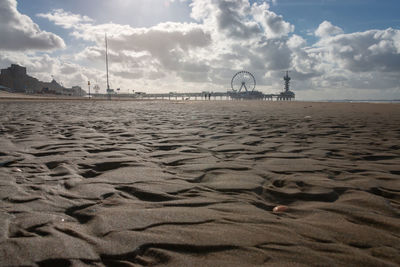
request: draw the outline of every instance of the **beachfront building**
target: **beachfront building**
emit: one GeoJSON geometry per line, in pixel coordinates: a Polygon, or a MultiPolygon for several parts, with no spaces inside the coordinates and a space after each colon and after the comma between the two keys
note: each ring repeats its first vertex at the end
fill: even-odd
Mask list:
{"type": "Polygon", "coordinates": [[[77,86],[70,88],[66,88],[53,79],[51,82],[42,82],[35,78],[28,75],[25,67],[20,66],[16,64],[12,64],[9,68],[5,69],[1,69],[0,76],[0,85],[11,89],[12,92],[20,93],[35,94],[52,94],[56,95],[77,96],[83,96],[87,94],[81,87],[77,86]]]}
{"type": "Polygon", "coordinates": [[[12,64],[9,68],[5,69],[1,69],[0,78],[0,85],[7,87],[11,89],[11,92],[24,92],[25,90],[25,85],[27,81],[25,81],[27,76],[26,72],[26,68],[15,64],[12,64]]]}

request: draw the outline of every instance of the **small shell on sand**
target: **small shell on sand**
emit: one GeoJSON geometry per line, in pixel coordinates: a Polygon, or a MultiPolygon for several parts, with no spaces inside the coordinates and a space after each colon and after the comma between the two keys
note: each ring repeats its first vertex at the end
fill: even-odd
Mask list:
{"type": "Polygon", "coordinates": [[[21,172],[23,171],[19,168],[16,167],[11,170],[14,172],[21,172]]]}
{"type": "Polygon", "coordinates": [[[288,206],[280,205],[275,207],[274,207],[272,211],[274,212],[272,213],[279,213],[284,212],[288,210],[288,206]]]}

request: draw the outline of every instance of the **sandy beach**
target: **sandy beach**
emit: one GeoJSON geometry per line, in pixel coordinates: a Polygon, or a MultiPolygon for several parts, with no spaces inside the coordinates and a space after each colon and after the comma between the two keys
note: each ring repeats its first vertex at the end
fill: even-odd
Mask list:
{"type": "Polygon", "coordinates": [[[150,265],[189,266],[399,266],[400,260],[400,104],[224,101],[38,101],[10,101],[3,98],[0,107],[0,266],[146,266],[150,265]],[[279,205],[287,206],[287,211],[276,213],[272,209],[279,205]]]}

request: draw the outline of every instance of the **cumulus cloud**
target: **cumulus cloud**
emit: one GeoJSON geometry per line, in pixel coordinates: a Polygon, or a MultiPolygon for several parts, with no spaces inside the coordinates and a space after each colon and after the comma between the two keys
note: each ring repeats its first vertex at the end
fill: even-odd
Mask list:
{"type": "Polygon", "coordinates": [[[332,25],[331,22],[327,21],[323,21],[319,26],[315,32],[315,35],[319,37],[327,37],[336,35],[344,33],[343,32],[343,31],[340,27],[332,25]]]}
{"type": "Polygon", "coordinates": [[[84,67],[79,64],[64,60],[63,58],[53,57],[47,54],[42,53],[38,55],[32,54],[28,54],[15,51],[7,51],[0,54],[0,66],[8,67],[12,64],[17,64],[26,67],[28,75],[38,78],[39,80],[49,82],[53,78],[67,87],[78,85],[82,86],[84,90],[88,80],[94,81],[106,78],[105,77],[105,72],[92,68],[84,67]]]}
{"type": "MultiPolygon", "coordinates": [[[[209,46],[211,42],[211,38],[201,25],[190,23],[173,23],[169,22],[160,24],[149,28],[137,28],[125,27],[123,31],[115,31],[108,37],[110,62],[115,65],[117,63],[121,64],[130,69],[134,74],[130,75],[123,71],[115,72],[115,75],[126,78],[137,79],[144,77],[150,77],[153,79],[164,77],[164,74],[156,75],[155,71],[166,72],[164,71],[176,72],[183,77],[188,77],[187,73],[195,73],[207,71],[207,66],[203,63],[201,59],[195,56],[197,49],[201,49],[209,46]]],[[[82,60],[83,58],[104,60],[104,39],[100,38],[105,33],[100,29],[108,26],[99,27],[97,24],[92,27],[86,26],[79,29],[75,29],[76,36],[82,36],[82,38],[90,38],[97,41],[96,46],[86,48],[79,56],[82,60]]]]}
{"type": "Polygon", "coordinates": [[[68,29],[75,27],[80,24],[85,23],[93,22],[93,19],[89,18],[88,16],[84,16],[67,12],[62,9],[54,9],[52,12],[48,13],[41,13],[37,14],[38,17],[45,18],[57,25],[62,27],[68,29]]]}
{"type": "Polygon", "coordinates": [[[279,38],[287,35],[294,30],[294,26],[282,19],[284,18],[269,10],[269,4],[265,2],[261,4],[254,3],[252,6],[248,0],[196,0],[191,3],[192,10],[191,17],[200,22],[207,28],[217,30],[218,34],[223,34],[230,38],[237,39],[241,41],[260,37],[261,36],[268,38],[279,38]]]}
{"type": "Polygon", "coordinates": [[[375,30],[345,34],[342,29],[324,20],[313,34],[319,38],[316,43],[310,44],[302,37],[294,33],[294,26],[279,15],[271,11],[269,5],[272,1],[251,4],[249,0],[192,0],[187,3],[191,8],[191,17],[196,21],[189,23],[165,22],[151,27],[141,28],[112,23],[97,24],[91,18],[59,9],[37,16],[47,19],[69,31],[76,40],[88,41],[90,45],[78,53],[58,58],[47,56],[26,56],[17,60],[16,54],[0,55],[0,61],[6,62],[21,62],[40,77],[48,77],[50,73],[85,85],[88,80],[96,80],[100,83],[105,80],[104,65],[105,50],[104,43],[104,33],[108,31],[111,84],[121,88],[159,92],[177,91],[226,90],[235,71],[244,69],[253,73],[257,81],[258,89],[267,92],[279,92],[282,88],[282,77],[285,70],[291,70],[293,89],[300,95],[304,92],[325,92],[324,95],[347,95],[345,90],[386,90],[386,92],[399,92],[399,88],[397,75],[400,70],[400,31],[395,29],[375,30]],[[99,67],[81,67],[82,65],[99,67]]]}
{"type": "Polygon", "coordinates": [[[287,43],[288,47],[292,49],[296,49],[304,47],[306,44],[306,43],[305,39],[298,35],[294,34],[288,39],[287,43]]]}
{"type": "Polygon", "coordinates": [[[265,33],[268,38],[280,38],[286,36],[290,33],[294,31],[294,26],[287,22],[283,20],[283,17],[269,10],[269,5],[265,2],[261,4],[254,3],[252,7],[252,14],[255,20],[262,25],[265,33]]]}
{"type": "Polygon", "coordinates": [[[83,51],[77,54],[75,58],[79,60],[87,59],[96,61],[104,60],[104,33],[109,32],[108,39],[110,64],[112,64],[114,69],[122,69],[114,72],[114,75],[124,78],[137,79],[144,77],[150,77],[153,79],[164,77],[163,71],[172,71],[177,72],[182,78],[196,75],[190,75],[187,73],[196,73],[200,71],[207,71],[207,66],[197,58],[193,59],[193,54],[198,49],[206,47],[210,45],[211,39],[210,35],[202,25],[194,23],[175,23],[171,22],[161,23],[155,26],[147,28],[134,28],[128,25],[122,25],[111,23],[97,25],[89,18],[69,13],[62,10],[54,10],[50,13],[46,14],[38,14],[42,17],[47,18],[63,28],[72,30],[72,35],[78,39],[95,42],[95,46],[88,47],[83,51]],[[158,76],[154,73],[158,71],[162,72],[158,76]]]}
{"type": "Polygon", "coordinates": [[[265,74],[272,71],[285,69],[290,67],[291,52],[287,44],[288,34],[294,30],[294,26],[287,22],[280,16],[269,10],[269,6],[267,3],[251,5],[249,1],[245,0],[236,1],[230,0],[196,0],[191,3],[192,12],[191,16],[210,32],[212,41],[205,55],[207,59],[206,63],[210,65],[207,73],[209,81],[226,86],[227,81],[229,81],[236,70],[245,69],[255,73],[257,77],[257,84],[262,85],[271,84],[271,80],[267,79],[265,74]]]}
{"type": "Polygon", "coordinates": [[[348,34],[343,34],[336,36],[325,37],[314,45],[316,48],[322,49],[320,53],[326,61],[334,62],[342,68],[355,72],[382,71],[383,72],[396,72],[400,71],[400,62],[399,41],[400,31],[390,28],[385,30],[372,30],[348,34]]]}
{"type": "MultiPolygon", "coordinates": [[[[193,0],[190,5],[192,9],[191,15],[198,23],[164,23],[148,28],[133,28],[127,25],[109,24],[78,23],[73,26],[74,37],[97,42],[95,46],[87,48],[79,55],[83,58],[102,61],[104,57],[103,37],[104,31],[114,32],[109,41],[110,54],[115,76],[128,79],[165,79],[174,73],[173,77],[187,83],[193,82],[210,83],[225,87],[235,70],[246,69],[255,74],[259,85],[281,88],[283,70],[291,69],[293,77],[297,82],[297,89],[322,88],[351,86],[355,88],[370,87],[376,85],[371,79],[376,75],[364,75],[362,84],[352,77],[358,72],[371,72],[394,71],[398,67],[399,35],[396,30],[376,31],[348,34],[344,34],[342,29],[327,21],[321,23],[315,33],[321,39],[310,48],[303,37],[293,34],[294,26],[270,10],[268,3],[252,4],[246,0],[193,0]]],[[[388,87],[394,80],[388,78],[388,87]]]]}
{"type": "Polygon", "coordinates": [[[372,30],[347,34],[343,33],[336,35],[324,35],[318,42],[311,46],[302,46],[293,45],[303,42],[293,40],[293,36],[288,40],[289,47],[293,50],[292,57],[292,75],[297,90],[304,90],[304,97],[313,98],[330,98],[334,99],[347,98],[389,98],[398,97],[400,93],[400,88],[397,77],[400,69],[400,54],[398,48],[400,31],[390,28],[385,30],[372,30]]]}
{"type": "Polygon", "coordinates": [[[248,0],[195,0],[190,3],[192,9],[191,15],[199,23],[161,23],[155,26],[147,28],[134,28],[128,25],[110,24],[96,24],[89,18],[69,13],[62,10],[54,10],[47,14],[39,14],[40,17],[47,18],[63,28],[70,29],[73,36],[78,39],[95,42],[94,46],[88,47],[74,57],[77,59],[99,61],[104,59],[104,32],[112,32],[109,36],[109,49],[110,61],[114,68],[129,68],[133,74],[129,75],[123,71],[116,71],[115,75],[122,77],[140,78],[144,77],[161,78],[165,77],[165,73],[174,73],[184,81],[219,83],[223,80],[229,80],[234,71],[243,68],[259,72],[263,78],[266,69],[271,70],[290,68],[290,50],[286,43],[288,34],[294,30],[294,26],[283,20],[283,18],[268,10],[269,6],[265,3],[251,6],[248,0]],[[229,73],[211,70],[216,69],[225,69],[228,67],[234,69],[229,73]],[[160,71],[160,75],[155,74],[160,71]]]}
{"type": "Polygon", "coordinates": [[[168,23],[163,23],[151,28],[131,29],[131,31],[114,37],[110,39],[110,44],[120,49],[139,51],[148,51],[153,55],[174,50],[173,49],[187,51],[199,47],[203,47],[209,45],[211,41],[210,36],[200,25],[192,23],[174,23],[170,22],[168,23]]]}
{"type": "Polygon", "coordinates": [[[17,10],[17,4],[16,0],[2,0],[0,3],[0,33],[1,39],[0,46],[0,50],[14,51],[35,50],[48,50],[64,48],[65,44],[62,38],[52,33],[41,30],[38,25],[33,22],[30,17],[22,14],[17,10]]]}
{"type": "Polygon", "coordinates": [[[203,1],[196,0],[191,3],[192,12],[191,10],[191,17],[202,24],[211,31],[217,32],[230,38],[242,40],[244,39],[248,39],[262,32],[259,26],[255,21],[248,18],[251,6],[247,0],[201,0],[203,1]]]}

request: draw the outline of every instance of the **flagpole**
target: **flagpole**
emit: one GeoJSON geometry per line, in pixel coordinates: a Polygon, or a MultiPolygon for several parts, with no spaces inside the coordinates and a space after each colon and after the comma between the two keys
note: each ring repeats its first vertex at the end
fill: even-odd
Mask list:
{"type": "Polygon", "coordinates": [[[105,32],[105,37],[106,53],[106,67],[107,83],[107,93],[109,93],[109,81],[108,66],[108,48],[107,39],[107,35],[105,32]]]}

